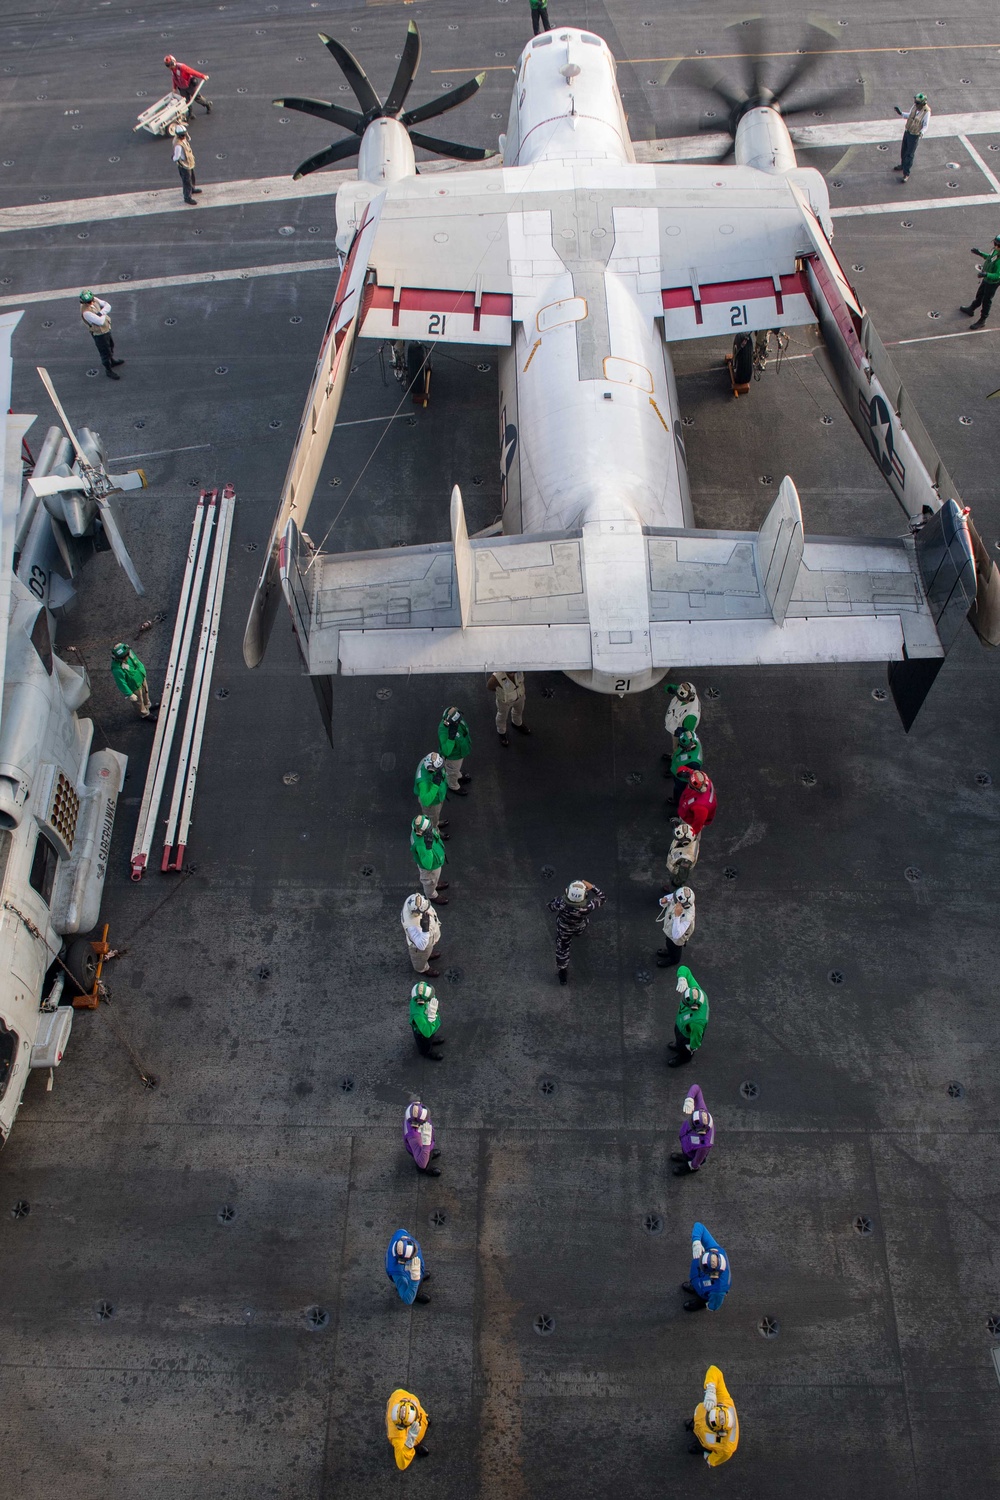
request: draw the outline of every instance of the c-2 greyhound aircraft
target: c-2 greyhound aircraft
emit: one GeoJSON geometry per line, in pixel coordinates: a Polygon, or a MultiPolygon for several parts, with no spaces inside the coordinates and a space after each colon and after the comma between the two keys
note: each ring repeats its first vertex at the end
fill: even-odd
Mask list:
{"type": "Polygon", "coordinates": [[[908,729],[967,614],[983,641],[1000,644],[1000,579],[833,250],[827,186],[818,170],[798,167],[781,100],[802,67],[776,92],[763,86],[757,68],[741,95],[726,95],[735,164],[637,164],[609,48],[597,34],[568,26],[535,37],[520,55],[499,169],[416,175],[413,145],[480,162],[493,153],[408,133],[409,127],[472,95],[483,75],[431,104],[402,111],[419,59],[420,39],[412,22],[393,87],[383,105],[356,59],[334,39],[321,37],[354,89],[362,113],[312,99],[276,100],[353,132],[302,164],[296,176],[358,152],[360,173],[337,193],[338,246],[346,257],[245,634],[245,660],[259,665],[273,621],[279,581],[328,726],[335,674],[444,673],[501,668],[558,669],[595,691],[622,694],[646,690],[674,666],[887,661],[895,702],[908,729]],[[814,324],[822,334],[821,364],[911,524],[901,539],[806,537],[795,483],[786,476],[758,533],[703,531],[694,527],[678,399],[668,346],[675,341],[814,324]],[[503,533],[468,537],[458,486],[451,496],[451,541],[349,554],[319,552],[302,532],[359,336],[498,347],[503,533]]]}

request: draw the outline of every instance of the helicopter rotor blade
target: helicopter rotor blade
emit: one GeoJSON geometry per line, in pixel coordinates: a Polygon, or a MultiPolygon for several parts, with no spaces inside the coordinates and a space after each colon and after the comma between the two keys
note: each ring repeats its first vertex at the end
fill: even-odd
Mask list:
{"type": "Polygon", "coordinates": [[[392,86],[383,107],[386,116],[395,117],[399,115],[414,80],[419,65],[421,53],[421,42],[416,24],[411,20],[408,27],[406,39],[392,86]]]}
{"type": "Polygon", "coordinates": [[[116,559],[129,579],[137,595],[142,596],[145,592],[122,536],[110,496],[96,497],[103,527],[116,559]]]}
{"type": "Polygon", "coordinates": [[[351,87],[364,114],[381,112],[381,103],[362,66],[350,51],[339,42],[323,33],[319,33],[320,39],[338,64],[351,87]]]}
{"type": "Polygon", "coordinates": [[[80,444],[57,395],[51,379],[46,369],[42,367],[36,367],[37,372],[52,402],[66,434],[74,448],[77,458],[89,468],[94,467],[90,460],[81,448],[80,444]]]}
{"type": "Polygon", "coordinates": [[[408,127],[413,124],[418,124],[435,117],[461,104],[478,92],[486,77],[486,73],[481,73],[443,97],[429,101],[425,104],[405,113],[400,117],[403,124],[408,127]]]}

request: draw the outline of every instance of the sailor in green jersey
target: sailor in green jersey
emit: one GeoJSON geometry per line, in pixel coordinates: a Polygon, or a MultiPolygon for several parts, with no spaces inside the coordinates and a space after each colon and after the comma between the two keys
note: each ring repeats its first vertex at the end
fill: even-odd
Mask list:
{"type": "Polygon", "coordinates": [[[961,307],[961,311],[970,315],[979,307],[981,316],[971,327],[976,328],[982,327],[987,320],[1000,279],[1000,234],[993,239],[993,248],[988,252],[973,248],[971,253],[984,259],[980,272],[980,282],[976,297],[970,305],[961,307]]]}
{"type": "Polygon", "coordinates": [[[146,667],[126,642],[119,642],[112,649],[111,671],[117,686],[122,694],[137,703],[141,717],[147,720],[158,705],[151,705],[148,689],[146,667]]]}
{"type": "Polygon", "coordinates": [[[530,0],[530,6],[534,35],[538,35],[540,30],[551,31],[547,8],[547,0],[530,0]]]}
{"type": "Polygon", "coordinates": [[[668,1046],[673,1055],[668,1061],[668,1066],[675,1067],[688,1063],[701,1045],[709,1016],[709,1009],[707,996],[685,964],[678,967],[676,989],[682,995],[675,1022],[675,1041],[668,1046]]]}
{"type": "Polygon", "coordinates": [[[464,788],[471,782],[471,776],[462,773],[463,760],[471,751],[471,737],[468,725],[458,707],[447,707],[438,726],[439,751],[444,758],[444,767],[448,791],[455,795],[464,796],[469,794],[464,788]]]}
{"type": "Polygon", "coordinates": [[[447,904],[448,898],[438,893],[448,888],[449,882],[439,879],[446,855],[440,835],[426,816],[418,816],[411,824],[410,846],[418,871],[423,894],[438,905],[447,904]]]}
{"type": "Polygon", "coordinates": [[[440,1035],[439,1003],[433,986],[425,981],[418,981],[411,990],[409,1008],[410,1024],[418,1050],[423,1055],[435,1060],[442,1060],[442,1056],[436,1049],[446,1041],[440,1035]]]}
{"type": "Polygon", "coordinates": [[[422,758],[416,770],[413,791],[418,803],[418,813],[428,817],[435,828],[440,829],[448,826],[447,820],[442,820],[441,815],[448,789],[445,774],[443,757],[436,752],[432,752],[422,758]]]}
{"type": "Polygon", "coordinates": [[[703,758],[703,747],[697,734],[692,730],[681,730],[675,741],[675,750],[671,760],[670,768],[674,781],[673,803],[676,804],[687,789],[688,784],[686,774],[681,774],[681,768],[701,769],[703,758]]]}

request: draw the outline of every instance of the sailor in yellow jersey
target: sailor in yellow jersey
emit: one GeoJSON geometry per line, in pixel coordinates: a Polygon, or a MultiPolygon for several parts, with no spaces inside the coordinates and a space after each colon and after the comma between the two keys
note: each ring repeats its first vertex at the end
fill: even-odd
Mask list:
{"type": "Polygon", "coordinates": [[[394,1452],[397,1469],[404,1470],[408,1468],[415,1454],[422,1457],[428,1456],[429,1451],[423,1443],[430,1419],[416,1396],[403,1389],[397,1389],[389,1397],[386,1409],[386,1423],[387,1435],[394,1452]]]}
{"type": "Polygon", "coordinates": [[[716,1467],[728,1461],[735,1452],[739,1441],[739,1425],[735,1406],[727,1389],[721,1369],[713,1365],[707,1370],[704,1381],[704,1399],[696,1408],[694,1417],[685,1424],[688,1430],[693,1430],[698,1442],[689,1446],[693,1454],[703,1453],[708,1466],[716,1467]]]}

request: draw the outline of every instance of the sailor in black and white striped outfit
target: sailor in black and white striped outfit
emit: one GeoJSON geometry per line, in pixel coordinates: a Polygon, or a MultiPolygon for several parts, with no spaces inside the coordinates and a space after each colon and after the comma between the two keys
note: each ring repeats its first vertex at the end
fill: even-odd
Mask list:
{"type": "Polygon", "coordinates": [[[589,914],[605,903],[606,895],[590,881],[578,880],[569,884],[564,894],[555,898],[548,903],[548,909],[557,914],[556,935],[556,964],[560,984],[568,983],[569,947],[572,940],[580,935],[589,927],[589,914]]]}

